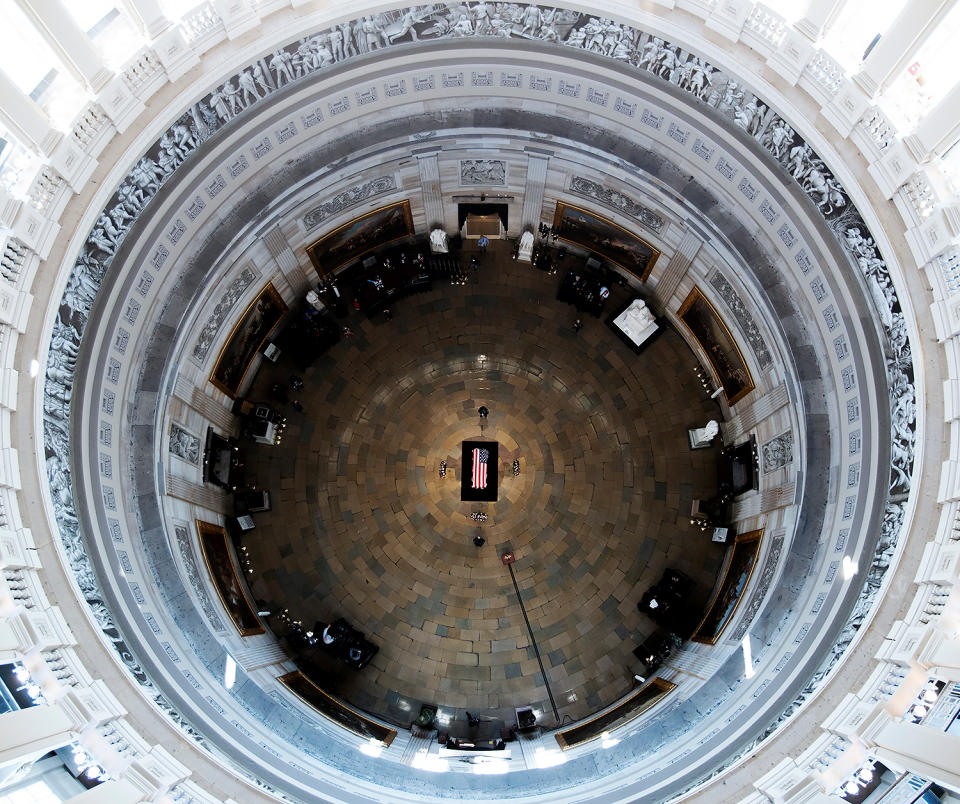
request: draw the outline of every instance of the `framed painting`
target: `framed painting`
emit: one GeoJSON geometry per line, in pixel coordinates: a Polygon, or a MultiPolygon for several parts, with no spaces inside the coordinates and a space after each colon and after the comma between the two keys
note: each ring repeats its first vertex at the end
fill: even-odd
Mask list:
{"type": "Polygon", "coordinates": [[[659,251],[634,234],[608,219],[582,208],[557,202],[553,228],[559,238],[589,250],[629,272],[642,281],[647,279],[659,255],[659,251]]]}
{"type": "Polygon", "coordinates": [[[299,670],[278,677],[278,681],[283,684],[302,700],[327,717],[358,736],[375,740],[385,746],[390,746],[397,734],[396,730],[379,724],[342,703],[321,689],[316,683],[299,670]]]}
{"type": "Polygon", "coordinates": [[[710,302],[695,286],[679,309],[678,316],[705,352],[723,388],[725,399],[729,405],[736,403],[754,388],[752,377],[741,352],[729,329],[710,302]]]}
{"type": "Polygon", "coordinates": [[[218,357],[210,379],[212,384],[232,398],[236,398],[250,364],[256,354],[263,346],[286,312],[288,308],[272,284],[268,284],[247,308],[233,329],[218,357]]]}
{"type": "Polygon", "coordinates": [[[307,248],[307,253],[318,273],[322,278],[334,273],[348,263],[376,249],[414,234],[410,202],[405,200],[369,212],[335,229],[307,248]]]}
{"type": "Polygon", "coordinates": [[[255,608],[249,598],[232,558],[226,530],[221,526],[198,520],[196,520],[198,536],[205,564],[222,604],[242,637],[264,633],[265,629],[257,616],[255,608]]]}
{"type": "Polygon", "coordinates": [[[566,750],[594,739],[602,737],[604,733],[627,723],[643,714],[676,687],[675,683],[657,677],[649,681],[615,707],[585,722],[564,731],[554,733],[560,749],[566,750]]]}
{"type": "Polygon", "coordinates": [[[756,565],[763,533],[762,529],[737,535],[734,541],[723,579],[708,607],[705,615],[691,638],[695,641],[708,644],[715,644],[733,617],[756,565]]]}

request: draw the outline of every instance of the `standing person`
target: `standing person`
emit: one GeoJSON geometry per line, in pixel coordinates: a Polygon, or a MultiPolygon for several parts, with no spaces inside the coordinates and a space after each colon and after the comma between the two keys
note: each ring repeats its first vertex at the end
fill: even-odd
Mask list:
{"type": "Polygon", "coordinates": [[[342,37],[345,56],[353,56],[358,54],[354,46],[353,34],[349,22],[344,22],[339,27],[342,37]]]}
{"type": "Polygon", "coordinates": [[[342,30],[337,27],[331,27],[329,35],[329,41],[332,52],[333,58],[338,61],[345,59],[344,44],[344,38],[342,30]]]}
{"type": "Polygon", "coordinates": [[[573,324],[573,329],[575,333],[579,333],[582,328],[582,321],[578,317],[573,324]]]}
{"type": "Polygon", "coordinates": [[[351,32],[351,38],[354,43],[359,54],[363,54],[367,52],[367,41],[364,29],[364,23],[366,18],[358,18],[354,23],[351,32]]]}
{"type": "Polygon", "coordinates": [[[415,24],[422,21],[415,14],[415,9],[411,8],[404,15],[400,21],[400,30],[389,37],[391,42],[403,37],[409,33],[414,42],[419,41],[417,32],[415,28],[415,24]]]}
{"type": "Polygon", "coordinates": [[[486,253],[486,249],[490,242],[488,237],[484,234],[482,234],[477,241],[477,245],[482,255],[486,253]]]}

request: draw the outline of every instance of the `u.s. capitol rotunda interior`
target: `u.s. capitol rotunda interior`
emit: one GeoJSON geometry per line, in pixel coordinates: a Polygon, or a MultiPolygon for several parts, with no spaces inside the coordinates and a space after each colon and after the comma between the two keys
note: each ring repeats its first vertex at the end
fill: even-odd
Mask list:
{"type": "Polygon", "coordinates": [[[20,41],[0,63],[2,222],[0,453],[1,802],[503,801],[903,802],[960,800],[960,639],[956,344],[960,321],[955,184],[960,90],[940,76],[959,15],[952,2],[761,4],[688,0],[575,7],[473,2],[418,5],[251,0],[94,2],[79,11],[58,0],[14,0],[7,35],[20,41]]]}

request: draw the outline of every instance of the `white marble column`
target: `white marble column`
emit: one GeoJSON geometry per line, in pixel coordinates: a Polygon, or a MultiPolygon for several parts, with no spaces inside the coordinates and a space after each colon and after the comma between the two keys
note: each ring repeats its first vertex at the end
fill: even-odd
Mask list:
{"type": "Polygon", "coordinates": [[[0,120],[25,145],[41,155],[50,155],[61,138],[61,134],[53,129],[45,113],[35,101],[20,90],[14,82],[0,70],[0,120]]]}
{"type": "Polygon", "coordinates": [[[438,158],[439,148],[432,148],[427,152],[415,152],[420,180],[427,228],[429,232],[438,226],[443,227],[444,223],[444,212],[440,182],[438,158]]]}
{"type": "Polygon", "coordinates": [[[787,483],[773,487],[763,489],[760,496],[760,513],[766,513],[792,505],[796,502],[796,479],[787,483]]]}
{"type": "Polygon", "coordinates": [[[147,754],[138,756],[118,774],[108,767],[114,778],[67,800],[64,804],[134,804],[145,802],[180,800],[177,796],[171,795],[171,791],[190,776],[190,771],[171,754],[160,746],[155,746],[147,754]]]}
{"type": "Polygon", "coordinates": [[[753,786],[767,797],[768,801],[777,801],[783,804],[802,801],[806,804],[836,804],[837,799],[826,796],[806,768],[799,766],[793,758],[785,756],[775,767],[753,782],[753,786]]]}
{"type": "Polygon", "coordinates": [[[960,138],[960,83],[957,83],[952,89],[931,111],[926,114],[913,132],[903,138],[904,144],[915,159],[921,163],[933,158],[941,158],[960,138]]]}
{"type": "Polygon", "coordinates": [[[14,624],[9,620],[0,620],[0,662],[7,663],[16,661],[22,656],[21,637],[20,629],[14,628],[14,624]]]}
{"type": "Polygon", "coordinates": [[[168,800],[176,797],[164,798],[171,790],[191,776],[191,771],[161,745],[155,745],[147,755],[138,757],[124,772],[123,778],[141,791],[141,800],[153,801],[168,800]]]}
{"type": "Polygon", "coordinates": [[[47,601],[38,601],[35,594],[31,594],[28,599],[14,600],[15,603],[33,602],[33,608],[21,610],[1,620],[4,648],[3,655],[5,661],[14,661],[19,657],[39,651],[49,650],[75,644],[74,639],[64,618],[58,607],[54,606],[41,610],[39,605],[47,605],[47,601]]]}
{"type": "Polygon", "coordinates": [[[923,646],[916,657],[919,664],[925,668],[936,674],[937,678],[946,681],[960,681],[960,639],[943,632],[938,628],[930,631],[925,637],[923,646]]]}
{"type": "Polygon", "coordinates": [[[960,736],[939,731],[929,727],[893,719],[888,715],[886,721],[874,734],[870,735],[871,751],[875,757],[889,767],[902,772],[910,770],[925,778],[949,789],[960,790],[960,768],[956,762],[960,754],[960,736]]]}
{"type": "Polygon", "coordinates": [[[717,32],[732,42],[736,42],[754,5],[751,0],[726,0],[722,3],[715,3],[704,23],[707,28],[717,32]]]}
{"type": "Polygon", "coordinates": [[[892,83],[950,9],[953,0],[909,0],[886,31],[882,35],[879,41],[862,64],[859,72],[852,78],[871,98],[892,83]]]}
{"type": "Polygon", "coordinates": [[[225,491],[218,488],[213,488],[208,484],[199,484],[168,472],[165,476],[165,485],[164,492],[170,496],[198,506],[208,511],[221,515],[227,515],[231,508],[232,502],[225,491]]]}
{"type": "Polygon", "coordinates": [[[550,152],[527,149],[528,162],[521,219],[521,232],[529,227],[536,234],[541,220],[547,172],[549,162],[550,152]]]}
{"type": "Polygon", "coordinates": [[[236,662],[245,672],[249,673],[260,668],[281,664],[290,659],[287,651],[274,641],[250,647],[245,644],[244,648],[232,651],[236,662]]]}
{"type": "MultiPolygon", "coordinates": [[[[685,275],[703,243],[702,239],[689,230],[685,230],[675,251],[661,272],[658,265],[654,267],[654,272],[659,273],[653,293],[654,299],[662,310],[666,310],[677,288],[685,275]]],[[[662,255],[657,261],[663,260],[662,255]]]]}
{"type": "Polygon", "coordinates": [[[298,263],[286,237],[279,226],[275,226],[264,233],[262,238],[271,256],[289,283],[291,288],[298,297],[303,296],[310,288],[311,283],[302,267],[298,263]]]}
{"type": "Polygon", "coordinates": [[[157,0],[122,0],[130,16],[150,41],[155,38],[172,26],[172,22],[166,17],[157,0]]]}
{"type": "Polygon", "coordinates": [[[793,25],[797,30],[809,39],[814,42],[824,35],[835,20],[845,0],[810,0],[804,15],[793,25]]]}
{"type": "Polygon", "coordinates": [[[98,92],[105,87],[112,75],[93,46],[88,36],[76,23],[61,0],[15,0],[34,23],[38,31],[58,55],[71,73],[94,92],[98,92]]]}
{"type": "Polygon", "coordinates": [[[67,800],[64,804],[137,804],[144,800],[140,790],[128,781],[124,779],[111,779],[67,800]]]}
{"type": "Polygon", "coordinates": [[[238,420],[236,415],[220,402],[207,394],[203,388],[196,387],[190,381],[178,376],[175,388],[175,395],[211,423],[219,428],[224,434],[234,436],[238,434],[238,420]]]}
{"type": "Polygon", "coordinates": [[[753,397],[751,402],[745,406],[738,406],[737,412],[721,425],[724,436],[724,443],[731,443],[756,427],[763,421],[768,418],[789,403],[789,393],[785,384],[782,383],[759,397],[753,397]]]}
{"type": "Polygon", "coordinates": [[[214,8],[223,23],[229,39],[234,39],[258,25],[260,21],[259,16],[250,0],[211,0],[214,8]]]}
{"type": "Polygon", "coordinates": [[[57,704],[47,705],[42,704],[25,709],[3,713],[0,717],[0,768],[26,763],[36,759],[50,751],[72,743],[77,738],[80,724],[64,708],[57,704]]]}

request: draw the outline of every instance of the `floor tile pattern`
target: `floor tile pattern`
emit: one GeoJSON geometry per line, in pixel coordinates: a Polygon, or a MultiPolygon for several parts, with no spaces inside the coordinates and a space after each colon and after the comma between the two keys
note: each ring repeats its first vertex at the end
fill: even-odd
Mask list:
{"type": "MultiPolygon", "coordinates": [[[[504,250],[491,253],[467,285],[443,285],[395,304],[392,321],[349,316],[352,332],[304,374],[305,388],[287,393],[302,402],[303,412],[287,407],[289,427],[281,445],[248,450],[248,470],[272,495],[273,511],[255,515],[257,528],[244,539],[256,570],[253,593],[308,623],[344,616],[381,647],[372,664],[357,674],[331,665],[324,683],[330,691],[374,714],[407,726],[422,702],[513,718],[513,707],[531,704],[549,714],[550,703],[508,571],[498,557],[506,549],[514,550],[516,579],[563,720],[582,718],[628,692],[639,669],[631,650],[656,628],[635,606],[666,566],[676,566],[697,580],[696,605],[702,606],[715,581],[724,551],[688,525],[691,500],[714,493],[716,450],[690,451],[686,430],[719,415],[715,403],[705,399],[693,371],[695,359],[676,332],[665,331],[639,356],[627,348],[600,319],[586,318],[579,334],[571,328],[577,311],[555,299],[557,278],[512,261],[504,250]],[[481,438],[499,441],[500,499],[492,504],[459,501],[460,441],[481,438]],[[485,424],[476,413],[480,404],[491,410],[485,424]],[[470,518],[475,510],[488,514],[481,526],[470,518]],[[478,549],[471,540],[480,532],[487,543],[478,549]],[[520,461],[520,476],[513,476],[512,460],[520,461]]],[[[250,398],[267,400],[267,388],[293,370],[281,362],[262,371],[250,398]]],[[[626,288],[617,288],[608,310],[628,301],[626,288]]]]}

